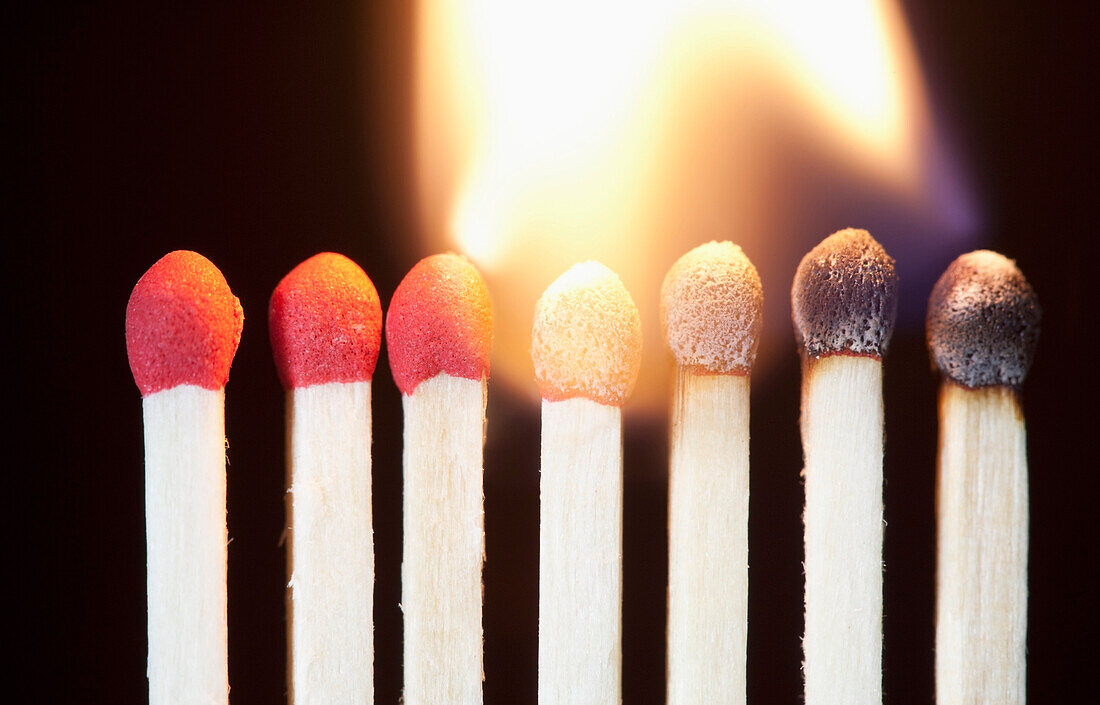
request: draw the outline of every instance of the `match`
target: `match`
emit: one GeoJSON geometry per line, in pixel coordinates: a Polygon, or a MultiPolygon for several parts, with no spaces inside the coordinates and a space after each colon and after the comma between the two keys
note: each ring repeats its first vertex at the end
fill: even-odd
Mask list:
{"type": "Polygon", "coordinates": [[[749,471],[749,374],[756,355],[762,325],[763,291],[758,272],[739,247],[729,242],[709,242],[688,252],[671,267],[661,289],[661,317],[665,338],[677,366],[671,422],[669,482],[669,556],[667,704],[671,705],[746,703],[749,471]]]}
{"type": "Polygon", "coordinates": [[[150,705],[176,705],[180,703],[228,704],[227,603],[226,444],[224,417],[224,388],[243,328],[243,311],[221,272],[208,260],[195,252],[174,251],[161,258],[140,278],[132,292],[126,310],[126,346],[131,370],[142,397],[144,431],[148,614],[148,676],[150,705]]]}
{"type": "Polygon", "coordinates": [[[806,705],[879,705],[882,701],[883,473],[884,416],[882,392],[882,363],[894,326],[898,297],[898,281],[893,260],[865,230],[846,229],[829,236],[801,260],[792,285],[792,313],[803,361],[801,426],[805,469],[805,633],[803,641],[806,705]]]}
{"type": "Polygon", "coordinates": [[[938,545],[935,666],[937,702],[943,705],[982,703],[1021,704],[1026,702],[1027,575],[1029,508],[1026,426],[1018,392],[1030,368],[1039,334],[1041,311],[1034,291],[1012,260],[992,251],[975,251],[956,258],[937,282],[929,300],[927,332],[932,358],[942,374],[937,489],[938,545]]]}
{"type": "Polygon", "coordinates": [[[639,372],[642,340],[639,312],[618,276],[598,262],[588,262],[573,266],[546,289],[536,304],[533,327],[532,358],[542,401],[540,565],[539,578],[538,701],[541,705],[620,703],[621,699],[622,521],[623,476],[621,407],[633,390],[639,372]]]}
{"type": "Polygon", "coordinates": [[[491,304],[485,282],[470,262],[456,254],[440,254],[423,259],[410,270],[395,291],[386,317],[386,337],[391,371],[402,396],[404,416],[404,541],[402,571],[402,607],[404,614],[404,705],[472,705],[483,702],[482,566],[484,561],[483,454],[487,381],[493,332],[491,304]]]}
{"type": "Polygon", "coordinates": [[[374,562],[371,505],[371,382],[380,346],[382,318],[378,295],[370,279],[353,261],[339,254],[321,253],[299,264],[274,288],[269,307],[269,331],[276,366],[286,394],[287,456],[287,561],[288,695],[292,705],[373,703],[373,608],[374,562]]]}

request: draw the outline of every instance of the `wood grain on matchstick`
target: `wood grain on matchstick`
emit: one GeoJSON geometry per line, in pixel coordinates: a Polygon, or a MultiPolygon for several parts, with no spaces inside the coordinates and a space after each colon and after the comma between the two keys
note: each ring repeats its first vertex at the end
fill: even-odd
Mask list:
{"type": "Polygon", "coordinates": [[[883,500],[882,495],[883,419],[881,361],[864,357],[833,356],[810,362],[803,382],[802,429],[805,464],[805,635],[803,639],[807,705],[857,703],[876,705],[881,702],[883,500]]]}

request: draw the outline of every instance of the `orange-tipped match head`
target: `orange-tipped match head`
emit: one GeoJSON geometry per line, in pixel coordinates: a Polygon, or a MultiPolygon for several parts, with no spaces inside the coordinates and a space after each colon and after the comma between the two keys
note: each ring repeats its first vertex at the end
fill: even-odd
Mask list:
{"type": "Polygon", "coordinates": [[[128,357],[134,378],[143,396],[185,384],[216,390],[224,388],[243,328],[243,310],[221,272],[205,257],[192,251],[174,251],[161,258],[137,281],[127,305],[125,329],[128,357]]]}
{"type": "Polygon", "coordinates": [[[542,399],[553,401],[582,397],[610,406],[621,406],[632,392],[640,370],[642,337],[639,313],[632,299],[618,276],[602,264],[588,262],[574,266],[549,286],[536,303],[531,354],[542,399]]]}
{"type": "Polygon", "coordinates": [[[379,299],[373,283],[361,268],[345,256],[333,253],[321,253],[304,261],[288,273],[273,291],[269,307],[269,330],[275,361],[281,381],[286,389],[302,388],[325,383],[371,381],[380,348],[382,319],[379,299]]]}
{"type": "Polygon", "coordinates": [[[763,293],[761,281],[755,268],[739,247],[729,242],[711,242],[695,248],[684,255],[670,268],[661,289],[661,319],[667,343],[678,365],[688,368],[698,374],[748,374],[755,359],[762,325],[763,293]]]}
{"type": "Polygon", "coordinates": [[[487,287],[480,274],[466,258],[455,254],[441,254],[428,257],[417,263],[397,287],[387,312],[386,337],[389,360],[394,379],[403,394],[410,395],[420,383],[441,373],[474,380],[486,378],[489,372],[489,355],[492,342],[492,310],[487,287]]]}

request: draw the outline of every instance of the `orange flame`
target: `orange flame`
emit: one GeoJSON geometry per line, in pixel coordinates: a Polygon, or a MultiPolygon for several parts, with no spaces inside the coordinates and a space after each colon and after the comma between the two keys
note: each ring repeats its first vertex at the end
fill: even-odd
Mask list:
{"type": "MultiPolygon", "coordinates": [[[[493,293],[496,322],[494,377],[535,394],[529,351],[533,302],[551,281],[575,262],[596,258],[618,272],[642,310],[646,349],[636,402],[663,405],[667,391],[665,354],[657,320],[657,293],[665,271],[682,252],[709,239],[729,239],[740,244],[764,276],[766,295],[785,296],[791,274],[769,283],[769,265],[799,256],[804,243],[780,239],[783,212],[797,207],[799,195],[784,185],[792,151],[855,179],[869,179],[898,199],[928,199],[921,149],[928,139],[927,103],[901,10],[890,0],[777,1],[759,0],[678,0],[632,3],[567,0],[541,4],[500,0],[422,0],[418,18],[416,116],[417,171],[425,251],[456,250],[469,255],[483,271],[493,293]]],[[[788,324],[771,316],[764,329],[788,324]]]]}

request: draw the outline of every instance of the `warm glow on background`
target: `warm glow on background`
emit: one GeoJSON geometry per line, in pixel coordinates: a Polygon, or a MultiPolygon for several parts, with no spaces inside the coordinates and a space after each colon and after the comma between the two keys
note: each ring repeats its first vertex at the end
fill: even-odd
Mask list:
{"type": "MultiPolygon", "coordinates": [[[[891,1],[771,2],[764,0],[692,0],[627,3],[568,0],[539,4],[501,0],[423,0],[417,22],[417,173],[425,254],[452,249],[468,255],[483,271],[492,291],[496,318],[494,377],[534,394],[529,348],[533,303],[546,286],[575,262],[596,258],[620,274],[642,312],[646,348],[636,401],[643,405],[665,401],[667,365],[657,319],[657,293],[670,264],[691,246],[713,239],[729,239],[741,245],[762,274],[767,302],[762,362],[779,325],[789,329],[786,294],[797,258],[834,228],[869,225],[855,216],[822,229],[804,209],[844,218],[844,208],[831,212],[827,190],[868,192],[894,212],[920,213],[936,228],[967,230],[972,218],[936,195],[945,166],[933,139],[922,81],[899,7],[891,1]]],[[[874,232],[890,248],[890,237],[874,232]]]]}

